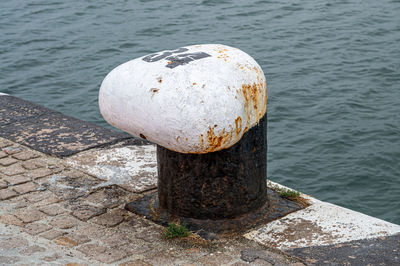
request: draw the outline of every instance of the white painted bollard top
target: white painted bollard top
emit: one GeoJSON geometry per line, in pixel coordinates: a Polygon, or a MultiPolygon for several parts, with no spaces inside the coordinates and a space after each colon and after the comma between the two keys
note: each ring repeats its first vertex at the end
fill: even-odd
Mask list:
{"type": "Polygon", "coordinates": [[[263,71],[254,59],[244,52],[235,48],[218,44],[205,44],[184,47],[152,54],[126,62],[112,70],[103,81],[100,89],[99,98],[100,111],[107,122],[114,126],[135,136],[141,137],[175,151],[185,153],[204,153],[216,151],[230,147],[239,141],[245,132],[257,124],[266,113],[267,101],[267,86],[263,71]]]}

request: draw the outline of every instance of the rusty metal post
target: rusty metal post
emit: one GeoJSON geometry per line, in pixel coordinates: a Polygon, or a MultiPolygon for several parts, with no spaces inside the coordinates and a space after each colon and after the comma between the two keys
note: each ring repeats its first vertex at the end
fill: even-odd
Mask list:
{"type": "Polygon", "coordinates": [[[172,151],[157,145],[158,177],[158,185],[159,205],[174,215],[199,219],[210,219],[214,220],[228,218],[234,218],[242,214],[248,213],[257,209],[264,205],[267,199],[267,188],[266,184],[267,170],[266,158],[267,152],[266,126],[267,122],[265,115],[258,124],[245,133],[241,140],[230,148],[206,154],[185,154],[172,151]]]}

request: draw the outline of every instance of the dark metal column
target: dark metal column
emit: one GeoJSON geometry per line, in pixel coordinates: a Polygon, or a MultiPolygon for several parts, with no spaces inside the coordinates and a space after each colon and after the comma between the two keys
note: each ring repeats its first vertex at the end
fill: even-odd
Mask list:
{"type": "Polygon", "coordinates": [[[245,133],[241,140],[230,148],[208,154],[185,154],[172,151],[157,145],[158,177],[158,191],[160,207],[166,209],[170,214],[185,217],[216,220],[227,218],[233,218],[239,215],[251,212],[263,206],[267,200],[267,188],[266,184],[267,172],[267,120],[266,114],[258,124],[245,133]]]}

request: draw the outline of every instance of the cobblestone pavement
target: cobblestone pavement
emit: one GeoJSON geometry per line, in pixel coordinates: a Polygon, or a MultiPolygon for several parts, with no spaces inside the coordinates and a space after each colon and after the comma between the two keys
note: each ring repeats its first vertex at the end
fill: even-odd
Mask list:
{"type": "Polygon", "coordinates": [[[0,137],[0,265],[101,265],[105,264],[122,265],[282,265],[304,265],[295,258],[274,250],[270,250],[240,236],[232,236],[211,241],[205,240],[194,234],[182,239],[174,240],[163,240],[162,235],[164,228],[136,215],[124,210],[125,203],[142,196],[150,190],[140,191],[127,187],[127,183],[119,184],[90,175],[66,163],[66,159],[55,158],[33,150],[0,137]]]}

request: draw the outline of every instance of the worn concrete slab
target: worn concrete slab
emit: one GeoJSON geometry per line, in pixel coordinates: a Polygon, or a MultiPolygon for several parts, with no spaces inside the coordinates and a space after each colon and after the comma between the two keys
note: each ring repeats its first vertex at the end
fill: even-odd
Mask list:
{"type": "Polygon", "coordinates": [[[156,149],[156,145],[136,145],[132,146],[113,147],[108,149],[96,149],[87,151],[68,158],[65,162],[70,166],[105,181],[101,186],[106,186],[112,184],[117,184],[128,191],[135,192],[141,192],[155,188],[157,185],[157,170],[156,149]]]}
{"type": "MultiPolygon", "coordinates": [[[[311,204],[309,207],[290,214],[280,219],[267,224],[256,230],[251,231],[245,235],[246,238],[254,240],[263,245],[274,247],[284,250],[299,248],[337,244],[355,240],[376,238],[377,237],[384,237],[400,233],[400,226],[357,212],[329,203],[320,201],[307,195],[301,195],[308,199],[311,204]]],[[[273,185],[279,186],[277,183],[273,185]]],[[[269,182],[270,186],[273,183],[269,182]]]]}
{"type": "Polygon", "coordinates": [[[10,96],[2,96],[0,99],[0,136],[27,146],[47,154],[63,157],[91,148],[114,143],[126,139],[131,138],[131,136],[94,125],[62,114],[29,102],[10,96]]]}
{"type": "Polygon", "coordinates": [[[48,109],[40,106],[9,95],[5,95],[0,98],[0,126],[13,125],[11,124],[21,120],[30,119],[28,118],[37,117],[46,113],[53,113],[54,111],[48,109]]]}
{"type": "Polygon", "coordinates": [[[293,249],[286,251],[290,254],[303,259],[308,263],[314,265],[393,265],[400,265],[400,234],[396,234],[396,235],[384,237],[369,239],[358,240],[334,245],[309,247],[293,249]]]}

